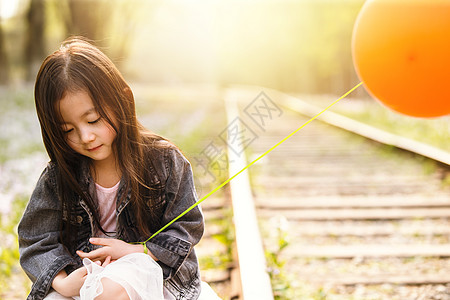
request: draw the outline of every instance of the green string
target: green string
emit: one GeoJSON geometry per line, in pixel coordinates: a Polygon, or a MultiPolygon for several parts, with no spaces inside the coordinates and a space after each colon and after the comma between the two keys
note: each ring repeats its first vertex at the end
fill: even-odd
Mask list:
{"type": "Polygon", "coordinates": [[[291,133],[269,149],[262,154],[238,172],[226,180],[217,187],[210,192],[188,208],[183,212],[156,232],[149,238],[143,242],[137,242],[144,245],[144,251],[146,248],[146,243],[160,233],[191,210],[197,206],[228,183],[233,179],[246,170],[258,161],[276,148],[300,130],[318,117],[334,105],[351,93],[356,89],[364,83],[362,81],[355,86],[339,98],[333,102],[320,112],[291,133]]]}

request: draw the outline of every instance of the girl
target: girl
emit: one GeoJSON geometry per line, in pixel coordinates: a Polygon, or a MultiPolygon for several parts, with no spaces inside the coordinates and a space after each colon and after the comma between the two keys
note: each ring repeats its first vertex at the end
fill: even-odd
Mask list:
{"type": "Polygon", "coordinates": [[[80,38],[70,38],[64,42],[60,49],[45,59],[38,73],[35,86],[35,102],[44,144],[51,160],[39,179],[18,228],[21,266],[33,283],[28,299],[65,299],[90,294],[94,288],[95,294],[85,299],[156,299],[198,299],[201,289],[198,263],[193,247],[202,237],[204,226],[202,214],[197,206],[152,239],[146,239],[197,201],[190,164],[175,146],[163,138],[146,130],[136,119],[134,97],[129,87],[113,63],[97,48],[80,38]],[[161,275],[161,284],[158,284],[158,271],[161,275]]]}

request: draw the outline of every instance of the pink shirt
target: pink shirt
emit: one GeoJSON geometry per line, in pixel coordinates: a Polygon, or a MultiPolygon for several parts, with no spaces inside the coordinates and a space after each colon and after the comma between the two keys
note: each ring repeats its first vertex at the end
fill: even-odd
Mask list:
{"type": "MultiPolygon", "coordinates": [[[[96,189],[100,215],[100,223],[103,229],[107,232],[111,232],[113,237],[116,230],[116,197],[120,181],[116,185],[110,188],[106,188],[101,186],[96,183],[96,189]]],[[[99,229],[96,233],[96,237],[107,237],[99,229]]]]}

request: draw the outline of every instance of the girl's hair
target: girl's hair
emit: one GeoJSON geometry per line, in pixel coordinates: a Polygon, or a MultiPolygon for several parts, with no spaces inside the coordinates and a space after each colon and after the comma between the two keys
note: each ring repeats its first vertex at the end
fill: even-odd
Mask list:
{"type": "Polygon", "coordinates": [[[100,224],[97,206],[93,198],[80,183],[80,161],[85,160],[90,160],[71,149],[67,142],[61,125],[62,121],[58,103],[68,92],[86,91],[90,96],[99,115],[109,123],[116,132],[116,136],[113,147],[122,176],[125,183],[120,201],[124,201],[129,191],[131,194],[130,203],[133,207],[139,231],[145,237],[156,231],[160,227],[158,212],[150,208],[158,206],[158,191],[162,191],[162,186],[153,179],[154,174],[149,174],[149,169],[154,169],[148,156],[149,148],[156,149],[175,147],[170,143],[161,141],[165,139],[148,131],[137,121],[134,98],[130,88],[118,70],[109,58],[97,48],[82,38],[72,37],[63,42],[59,50],[48,56],[44,61],[38,73],[35,86],[35,100],[37,113],[41,127],[44,145],[52,162],[56,163],[58,167],[57,178],[59,196],[62,202],[64,215],[67,215],[68,219],[61,230],[63,241],[71,245],[73,241],[75,227],[71,225],[74,212],[74,207],[77,195],[84,200],[94,215],[94,225],[105,233],[100,224]],[[144,212],[155,213],[151,221],[144,219],[144,212]]]}

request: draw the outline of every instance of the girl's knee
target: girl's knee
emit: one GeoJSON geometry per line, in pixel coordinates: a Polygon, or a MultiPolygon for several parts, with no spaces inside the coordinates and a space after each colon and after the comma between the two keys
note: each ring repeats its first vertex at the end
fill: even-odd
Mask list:
{"type": "Polygon", "coordinates": [[[103,286],[103,290],[102,294],[101,294],[94,299],[97,300],[108,300],[112,299],[119,300],[130,300],[130,299],[124,287],[116,282],[112,280],[107,278],[102,278],[101,281],[103,286]]]}

